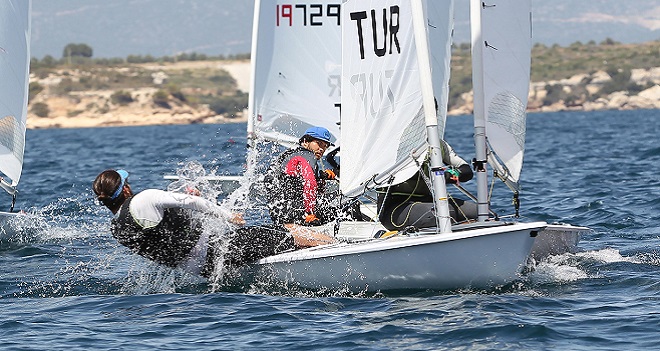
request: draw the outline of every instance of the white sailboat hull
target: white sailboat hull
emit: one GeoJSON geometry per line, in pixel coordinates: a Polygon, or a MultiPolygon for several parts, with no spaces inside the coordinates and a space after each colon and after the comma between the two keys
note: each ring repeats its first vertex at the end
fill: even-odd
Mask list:
{"type": "Polygon", "coordinates": [[[578,244],[581,234],[590,231],[590,229],[585,227],[575,226],[567,224],[551,224],[541,231],[537,237],[532,250],[531,257],[538,261],[552,255],[558,255],[566,253],[574,253],[578,251],[578,244]]]}
{"type": "Polygon", "coordinates": [[[441,290],[467,288],[486,288],[503,285],[516,280],[527,263],[537,235],[547,224],[543,222],[510,224],[441,234],[420,232],[415,236],[398,236],[355,243],[345,243],[290,252],[265,258],[243,269],[241,276],[269,283],[274,283],[289,287],[294,286],[307,289],[329,289],[335,291],[368,292],[395,290],[421,290],[426,289],[441,290]]]}
{"type": "MultiPolygon", "coordinates": [[[[532,248],[531,255],[534,260],[539,261],[544,259],[550,256],[568,253],[574,253],[578,251],[578,245],[581,235],[590,231],[587,227],[576,226],[561,223],[563,224],[546,224],[545,228],[539,232],[532,248]]],[[[370,239],[380,230],[387,231],[384,227],[377,222],[342,222],[337,238],[346,241],[356,241],[370,239]]],[[[481,226],[486,226],[501,225],[496,221],[489,221],[489,222],[469,224],[460,224],[453,227],[454,231],[464,230],[466,228],[475,228],[481,226]]],[[[375,213],[376,209],[369,205],[367,211],[371,211],[375,213]]],[[[331,227],[324,232],[331,233],[332,229],[331,227]]]]}

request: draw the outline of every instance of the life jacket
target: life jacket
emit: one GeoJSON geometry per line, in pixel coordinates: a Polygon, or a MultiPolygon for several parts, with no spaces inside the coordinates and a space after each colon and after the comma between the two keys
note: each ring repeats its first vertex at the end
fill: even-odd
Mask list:
{"type": "Polygon", "coordinates": [[[112,235],[122,244],[141,256],[170,267],[176,267],[183,259],[187,257],[200,238],[202,231],[201,221],[194,219],[191,210],[174,208],[166,209],[162,221],[152,228],[144,228],[136,222],[129,209],[133,197],[129,197],[122,206],[117,216],[112,220],[111,229],[112,235]]]}
{"type": "Polygon", "coordinates": [[[319,166],[313,152],[302,147],[288,150],[281,154],[271,165],[264,179],[267,191],[266,195],[268,202],[269,211],[273,220],[276,224],[295,223],[300,224],[304,224],[306,214],[313,213],[316,206],[317,195],[323,191],[323,183],[320,179],[319,174],[319,166]],[[311,189],[305,189],[305,180],[299,175],[291,175],[286,172],[290,161],[298,157],[303,158],[309,165],[313,174],[313,179],[308,179],[311,189]]]}

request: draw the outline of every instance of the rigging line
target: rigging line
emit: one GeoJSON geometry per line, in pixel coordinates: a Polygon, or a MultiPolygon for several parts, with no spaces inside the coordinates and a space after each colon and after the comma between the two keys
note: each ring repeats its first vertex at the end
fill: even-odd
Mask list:
{"type": "MultiPolygon", "coordinates": [[[[427,187],[433,192],[433,185],[432,185],[430,177],[429,178],[424,170],[424,163],[428,161],[429,161],[430,155],[432,151],[430,147],[429,148],[429,152],[425,158],[425,159],[421,164],[416,158],[412,157],[416,165],[419,170],[419,175],[420,173],[421,177],[426,184],[427,187]]],[[[436,195],[432,194],[432,197],[436,195]]],[[[417,185],[416,183],[415,190],[417,185]]],[[[419,177],[418,180],[419,182],[419,177]]]]}
{"type": "MultiPolygon", "coordinates": [[[[448,196],[448,200],[452,202],[453,203],[456,210],[467,220],[468,220],[468,218],[464,211],[462,210],[461,206],[459,206],[455,199],[451,196],[448,196]]],[[[456,219],[455,221],[453,218],[450,219],[456,223],[458,223],[460,222],[456,219]]],[[[458,219],[458,216],[457,217],[458,219]]]]}
{"type": "Polygon", "coordinates": [[[420,178],[425,179],[424,172],[418,172],[420,176],[417,179],[415,185],[413,189],[406,199],[396,206],[392,211],[390,216],[390,220],[393,225],[397,227],[402,227],[408,220],[415,204],[419,204],[421,202],[414,202],[410,207],[403,222],[402,221],[400,225],[395,222],[394,217],[395,211],[399,209],[399,208],[407,203],[414,196],[414,192],[419,184],[420,178]]]}
{"type": "MultiPolygon", "coordinates": [[[[459,184],[453,184],[457,189],[471,200],[476,203],[478,203],[478,200],[476,196],[459,184]]],[[[495,218],[499,217],[497,213],[492,210],[489,202],[488,210],[495,218]]]]}
{"type": "Polygon", "coordinates": [[[472,201],[477,202],[477,197],[474,195],[469,191],[459,184],[453,184],[458,190],[472,200],[472,201]]]}
{"type": "Polygon", "coordinates": [[[490,190],[488,196],[488,200],[489,208],[492,199],[492,195],[494,190],[495,182],[495,177],[491,177],[491,185],[490,190]]]}

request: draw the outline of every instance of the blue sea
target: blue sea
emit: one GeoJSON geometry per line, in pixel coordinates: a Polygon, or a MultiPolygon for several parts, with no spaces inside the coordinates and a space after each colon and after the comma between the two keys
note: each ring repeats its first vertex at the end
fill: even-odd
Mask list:
{"type": "MultiPolygon", "coordinates": [[[[201,164],[209,174],[238,174],[244,170],[246,150],[245,124],[166,126],[28,130],[24,170],[16,207],[30,213],[19,234],[0,241],[0,350],[508,350],[660,350],[660,110],[529,114],[520,211],[525,219],[572,223],[593,229],[582,237],[577,253],[551,257],[510,286],[489,290],[425,291],[406,294],[377,293],[369,296],[326,293],[223,289],[196,278],[149,263],[118,245],[109,232],[110,213],[94,201],[90,183],[103,169],[120,167],[129,170],[133,189],[167,188],[169,182],[162,177],[185,169],[191,162],[201,164]]],[[[473,159],[472,119],[468,116],[448,118],[446,138],[464,159],[473,159]]],[[[495,190],[496,212],[512,213],[509,193],[495,190]]],[[[7,210],[11,199],[2,195],[0,206],[7,210]]]]}

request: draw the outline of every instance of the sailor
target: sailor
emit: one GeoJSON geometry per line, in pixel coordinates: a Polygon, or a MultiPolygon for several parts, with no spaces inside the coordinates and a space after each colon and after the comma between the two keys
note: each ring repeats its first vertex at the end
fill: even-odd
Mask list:
{"type": "Polygon", "coordinates": [[[208,277],[212,275],[218,262],[216,252],[228,252],[221,257],[227,267],[236,267],[281,252],[327,243],[306,237],[296,238],[297,233],[260,227],[242,227],[245,223],[241,214],[231,212],[202,197],[153,189],[147,189],[135,195],[128,182],[128,172],[124,170],[105,170],[98,175],[93,184],[93,190],[99,202],[106,206],[115,216],[112,220],[111,229],[112,234],[120,243],[139,255],[166,266],[181,268],[188,272],[208,277]],[[226,250],[216,250],[215,244],[220,244],[217,237],[212,238],[209,229],[204,231],[202,217],[193,215],[193,211],[227,220],[230,230],[227,236],[226,250]]]}
{"type": "Polygon", "coordinates": [[[326,181],[336,179],[335,173],[329,169],[322,169],[319,161],[331,143],[331,134],[325,127],[310,127],[299,140],[299,146],[284,152],[273,162],[266,177],[268,207],[273,222],[291,229],[297,226],[316,226],[325,224],[335,219],[337,215],[337,209],[330,205],[331,201],[327,201],[326,186],[326,181]]]}
{"type": "MultiPolygon", "coordinates": [[[[432,227],[436,225],[436,220],[432,194],[421,171],[417,171],[414,175],[402,183],[388,187],[378,188],[377,206],[379,215],[379,220],[383,226],[389,230],[402,230],[408,227],[413,226],[417,228],[432,227]]],[[[473,173],[468,163],[456,154],[452,147],[441,139],[442,159],[447,168],[444,173],[446,184],[453,184],[465,182],[473,178],[473,173]]],[[[449,210],[453,223],[461,222],[477,218],[477,204],[454,197],[449,197],[449,210]]],[[[429,161],[425,160],[421,168],[424,173],[428,174],[429,161]]]]}

